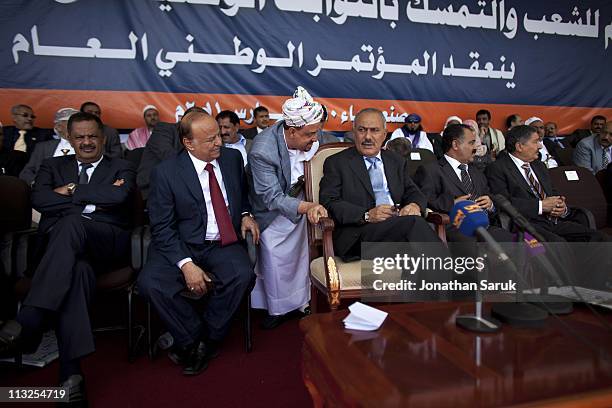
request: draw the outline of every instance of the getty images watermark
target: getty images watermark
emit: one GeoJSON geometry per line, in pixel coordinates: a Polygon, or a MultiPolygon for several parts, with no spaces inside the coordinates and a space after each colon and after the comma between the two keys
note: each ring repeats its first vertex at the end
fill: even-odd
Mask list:
{"type": "Polygon", "coordinates": [[[484,297],[496,301],[517,302],[524,293],[562,292],[570,287],[582,287],[610,292],[612,286],[612,243],[602,243],[602,248],[596,251],[598,257],[592,257],[594,243],[547,243],[534,245],[530,242],[498,243],[506,256],[503,260],[485,243],[470,242],[434,243],[363,243],[361,249],[361,286],[364,300],[371,302],[395,302],[465,300],[484,297]]]}

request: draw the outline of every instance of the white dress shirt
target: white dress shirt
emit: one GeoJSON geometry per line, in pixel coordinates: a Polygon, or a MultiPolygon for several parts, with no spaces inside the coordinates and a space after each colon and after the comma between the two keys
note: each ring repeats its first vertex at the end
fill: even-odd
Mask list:
{"type": "MultiPolygon", "coordinates": [[[[205,201],[207,214],[207,220],[206,233],[202,240],[220,240],[220,235],[218,225],[215,216],[210,192],[209,181],[209,175],[205,168],[208,163],[198,159],[189,152],[188,153],[199,179],[205,201]]],[[[215,159],[209,163],[212,164],[214,173],[223,195],[226,207],[229,205],[226,190],[218,161],[215,159]]],[[[193,260],[190,258],[186,258],[179,261],[176,265],[180,268],[186,263],[193,260]]]]}
{"type": "MultiPolygon", "coordinates": [[[[509,154],[510,157],[527,183],[536,196],[539,194],[534,190],[526,174],[524,169],[522,168],[523,164],[528,163],[523,161],[512,154],[509,154]]],[[[542,215],[542,200],[539,200],[538,209],[538,215],[542,215]]],[[[535,180],[541,185],[540,181],[539,181],[535,172],[531,168],[531,172],[535,180]]]]}
{"type": "MultiPolygon", "coordinates": [[[[461,177],[461,171],[459,167],[462,163],[455,159],[445,154],[444,156],[447,161],[456,174],[459,180],[463,182],[462,178],[461,177]]],[[[466,165],[466,171],[468,171],[470,165],[466,165]]]]}
{"type": "MultiPolygon", "coordinates": [[[[290,160],[291,178],[290,183],[291,185],[295,184],[298,180],[300,176],[303,176],[304,172],[304,162],[310,160],[318,150],[319,146],[319,141],[314,142],[309,151],[305,152],[301,150],[295,149],[289,149],[286,143],[286,145],[289,155],[290,160]]],[[[286,142],[286,136],[285,138],[285,144],[286,142]]]]}
{"type": "MultiPolygon", "coordinates": [[[[91,163],[93,167],[87,168],[86,173],[88,177],[88,182],[90,181],[93,174],[98,165],[102,160],[104,156],[102,156],[99,160],[93,163],[91,163]]],[[[82,214],[88,214],[92,213],[96,210],[96,206],[93,204],[87,204],[82,212],[82,214]]],[[[78,173],[80,174],[81,170],[81,166],[83,163],[77,160],[78,166],[78,173]]]]}
{"type": "Polygon", "coordinates": [[[65,154],[68,155],[76,154],[73,148],[69,142],[65,139],[63,138],[58,139],[60,140],[57,146],[53,155],[53,157],[64,156],[64,154],[62,150],[66,149],[69,151],[65,154]]]}
{"type": "Polygon", "coordinates": [[[264,129],[257,127],[257,134],[261,133],[261,132],[266,129],[264,129]]]}
{"type": "Polygon", "coordinates": [[[541,156],[541,161],[545,164],[547,168],[555,168],[559,166],[559,165],[554,158],[549,152],[546,146],[542,142],[542,147],[543,148],[539,149],[541,156]]]}
{"type": "Polygon", "coordinates": [[[242,134],[238,134],[239,138],[239,140],[235,143],[228,143],[224,144],[225,147],[234,149],[239,150],[242,156],[244,166],[248,165],[247,164],[246,140],[242,134]]]}

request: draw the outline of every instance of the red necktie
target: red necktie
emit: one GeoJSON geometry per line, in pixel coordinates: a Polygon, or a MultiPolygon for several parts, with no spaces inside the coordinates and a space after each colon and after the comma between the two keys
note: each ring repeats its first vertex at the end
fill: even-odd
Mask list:
{"type": "Polygon", "coordinates": [[[216,177],[211,163],[207,163],[205,169],[209,175],[209,187],[212,204],[221,239],[221,245],[224,246],[237,242],[237,237],[230,218],[229,212],[225,204],[224,198],[216,177]]]}

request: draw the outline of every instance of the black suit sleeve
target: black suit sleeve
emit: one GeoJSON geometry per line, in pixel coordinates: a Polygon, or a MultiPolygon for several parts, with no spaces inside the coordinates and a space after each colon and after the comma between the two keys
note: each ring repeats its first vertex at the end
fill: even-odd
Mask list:
{"type": "Polygon", "coordinates": [[[342,199],[342,186],[343,182],[338,163],[335,162],[339,161],[332,158],[327,158],[322,169],[324,173],[320,183],[320,189],[319,198],[320,204],[330,211],[332,216],[340,225],[353,224],[360,224],[364,222],[363,219],[365,213],[369,208],[346,201],[342,199]]]}
{"type": "Polygon", "coordinates": [[[123,204],[134,190],[135,186],[135,171],[132,163],[124,162],[123,167],[117,171],[116,180],[120,179],[124,179],[124,184],[120,186],[116,186],[112,184],[79,184],[72,197],[72,203],[79,205],[83,205],[92,204],[103,207],[110,207],[123,204]]]}
{"type": "Polygon", "coordinates": [[[57,187],[54,182],[54,175],[53,168],[50,163],[51,158],[43,161],[38,171],[32,193],[32,204],[35,209],[41,213],[48,212],[56,212],[73,208],[72,197],[63,195],[52,191],[57,187]]]}
{"type": "Polygon", "coordinates": [[[158,124],[154,129],[145,147],[137,175],[137,184],[142,191],[144,196],[146,196],[150,187],[150,183],[151,173],[154,167],[162,161],[176,154],[176,149],[174,148],[173,141],[174,136],[173,129],[165,124],[158,124]]]}
{"type": "Polygon", "coordinates": [[[172,182],[163,170],[158,167],[151,172],[151,189],[148,200],[149,217],[152,231],[155,248],[170,264],[175,265],[180,261],[191,256],[185,245],[178,234],[176,213],[175,208],[176,204],[173,192],[170,186],[172,182]]]}
{"type": "Polygon", "coordinates": [[[539,206],[539,200],[534,197],[526,197],[525,194],[521,197],[511,191],[510,181],[508,179],[509,176],[504,168],[506,166],[499,165],[497,162],[487,167],[487,176],[492,195],[500,194],[507,198],[516,209],[528,218],[534,218],[538,216],[539,206]]]}
{"type": "Polygon", "coordinates": [[[454,197],[448,192],[444,190],[443,182],[439,176],[435,174],[429,166],[419,166],[414,177],[416,183],[422,193],[426,196],[429,208],[436,212],[449,213],[454,205],[454,197]]]}

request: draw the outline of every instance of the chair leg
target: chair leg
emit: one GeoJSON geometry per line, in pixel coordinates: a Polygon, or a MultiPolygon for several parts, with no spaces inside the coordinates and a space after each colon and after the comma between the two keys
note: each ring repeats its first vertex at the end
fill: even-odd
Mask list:
{"type": "Polygon", "coordinates": [[[245,302],[246,306],[245,315],[245,340],[246,352],[249,353],[252,351],[252,338],[251,315],[251,296],[252,295],[248,294],[245,302]]]}
{"type": "Polygon", "coordinates": [[[149,360],[153,360],[154,357],[152,339],[151,314],[151,306],[150,301],[146,301],[146,309],[147,319],[146,326],[147,345],[147,349],[149,360]]]}
{"type": "Polygon", "coordinates": [[[310,306],[312,314],[314,314],[318,313],[318,292],[314,285],[312,284],[311,283],[310,292],[311,290],[311,295],[310,306]]]}
{"type": "Polygon", "coordinates": [[[133,335],[133,305],[132,301],[133,293],[133,288],[130,287],[127,292],[128,292],[128,322],[127,326],[128,336],[128,361],[132,362],[134,358],[134,354],[133,335]]]}

